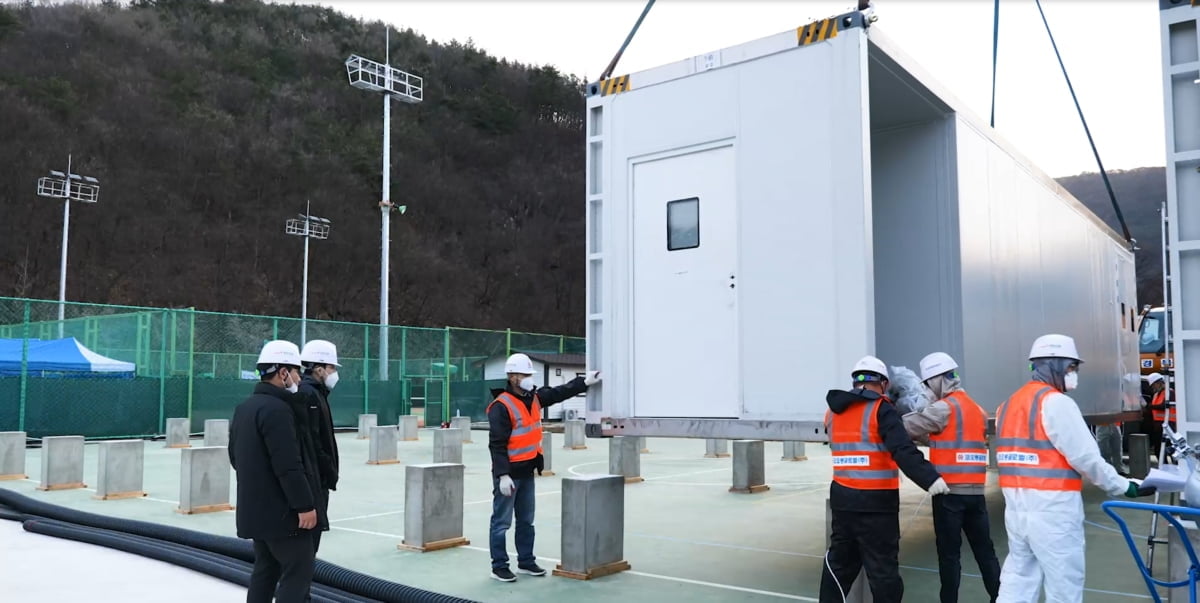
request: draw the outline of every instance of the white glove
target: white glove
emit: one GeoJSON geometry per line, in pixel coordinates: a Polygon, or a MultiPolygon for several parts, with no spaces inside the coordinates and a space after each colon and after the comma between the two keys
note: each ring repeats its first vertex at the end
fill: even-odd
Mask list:
{"type": "Polygon", "coordinates": [[[508,475],[502,475],[499,480],[499,489],[502,495],[507,497],[512,496],[515,488],[512,478],[508,475]]]}
{"type": "Polygon", "coordinates": [[[942,477],[940,477],[928,488],[927,492],[932,495],[941,495],[949,493],[950,491],[949,487],[942,477]]]}
{"type": "Polygon", "coordinates": [[[584,380],[585,386],[589,387],[597,383],[601,380],[599,371],[589,371],[586,375],[584,380]]]}

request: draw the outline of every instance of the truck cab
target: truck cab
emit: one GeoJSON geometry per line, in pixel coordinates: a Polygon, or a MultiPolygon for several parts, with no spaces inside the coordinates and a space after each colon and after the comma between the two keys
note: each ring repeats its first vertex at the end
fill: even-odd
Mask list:
{"type": "Polygon", "coordinates": [[[1140,314],[1138,331],[1139,335],[1140,373],[1143,377],[1156,372],[1162,372],[1169,380],[1173,375],[1173,354],[1167,354],[1167,325],[1168,317],[1163,307],[1145,306],[1140,314]]]}

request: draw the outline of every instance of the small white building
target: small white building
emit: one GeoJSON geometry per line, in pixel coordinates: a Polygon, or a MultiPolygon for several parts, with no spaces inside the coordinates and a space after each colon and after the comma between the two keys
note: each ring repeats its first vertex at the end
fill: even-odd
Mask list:
{"type": "MultiPolygon", "coordinates": [[[[577,377],[585,375],[586,357],[582,354],[568,354],[525,352],[530,358],[534,366],[534,379],[538,386],[547,386],[551,387],[563,384],[577,377]]],[[[580,395],[544,410],[543,419],[558,420],[565,418],[583,418],[586,406],[586,393],[580,395]]],[[[484,379],[489,380],[497,379],[502,380],[506,378],[504,369],[507,356],[492,356],[487,359],[484,366],[484,379]]]]}

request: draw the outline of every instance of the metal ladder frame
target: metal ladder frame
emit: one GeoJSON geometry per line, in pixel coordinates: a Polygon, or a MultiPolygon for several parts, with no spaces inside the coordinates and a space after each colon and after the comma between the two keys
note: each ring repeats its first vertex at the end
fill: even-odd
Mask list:
{"type": "MultiPolygon", "coordinates": [[[[1161,204],[1161,247],[1163,280],[1163,329],[1165,338],[1164,359],[1170,363],[1169,368],[1174,372],[1174,359],[1171,353],[1172,342],[1171,313],[1172,308],[1170,290],[1171,274],[1169,260],[1169,247],[1168,224],[1169,219],[1167,203],[1161,204]]],[[[1169,543],[1166,539],[1157,538],[1159,512],[1152,515],[1150,530],[1147,539],[1147,571],[1153,572],[1155,545],[1169,543]]],[[[1158,466],[1174,461],[1166,453],[1169,443],[1164,434],[1158,453],[1158,466]]],[[[1172,378],[1164,377],[1165,389],[1164,400],[1171,400],[1172,378]]],[[[1178,493],[1172,493],[1167,496],[1171,505],[1178,504],[1178,493]]],[[[1155,492],[1153,504],[1160,504],[1162,493],[1155,492]]]]}

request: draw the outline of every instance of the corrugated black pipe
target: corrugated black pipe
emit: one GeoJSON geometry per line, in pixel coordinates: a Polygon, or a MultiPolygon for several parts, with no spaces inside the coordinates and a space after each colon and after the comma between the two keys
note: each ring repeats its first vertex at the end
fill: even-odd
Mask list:
{"type": "MultiPolygon", "coordinates": [[[[23,525],[25,531],[100,546],[170,563],[245,587],[249,586],[252,567],[249,563],[189,547],[138,536],[94,528],[78,526],[58,521],[39,518],[26,521],[23,525]]],[[[340,592],[334,589],[314,584],[312,590],[313,600],[331,603],[362,603],[370,600],[340,592]]]]}
{"type": "MultiPolygon", "coordinates": [[[[105,516],[59,506],[30,498],[11,490],[0,488],[0,505],[6,505],[20,512],[70,523],[159,539],[216,553],[252,563],[254,559],[252,544],[246,540],[204,533],[171,526],[135,520],[105,516]]],[[[341,567],[321,560],[316,560],[313,583],[325,585],[356,595],[391,603],[475,603],[470,600],[436,593],[392,582],[341,567]]]]}

